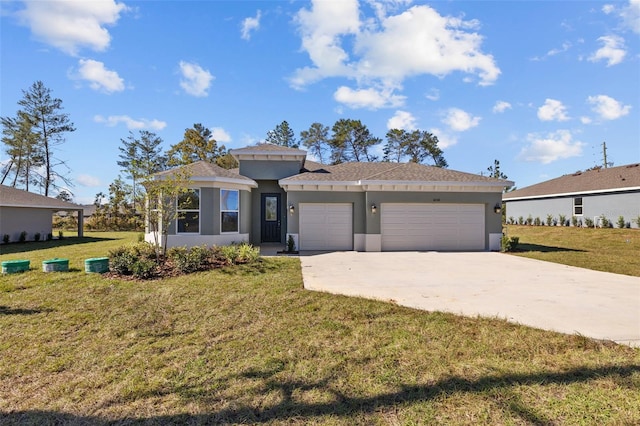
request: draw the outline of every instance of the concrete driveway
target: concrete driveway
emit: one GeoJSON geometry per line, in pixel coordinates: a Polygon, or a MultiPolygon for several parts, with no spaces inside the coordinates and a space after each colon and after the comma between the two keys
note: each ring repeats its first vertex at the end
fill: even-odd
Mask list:
{"type": "Polygon", "coordinates": [[[432,252],[388,252],[382,253],[346,252],[317,253],[304,253],[300,256],[305,289],[390,301],[409,307],[432,311],[441,311],[470,316],[496,317],[539,328],[600,339],[606,339],[640,348],[640,278],[601,272],[490,252],[466,253],[432,252]]]}

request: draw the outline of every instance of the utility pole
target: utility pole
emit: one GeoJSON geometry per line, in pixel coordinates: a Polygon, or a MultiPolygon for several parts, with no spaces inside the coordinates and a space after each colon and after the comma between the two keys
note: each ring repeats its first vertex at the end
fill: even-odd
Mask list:
{"type": "Polygon", "coordinates": [[[605,169],[608,168],[607,156],[606,149],[606,142],[604,142],[602,143],[603,151],[603,158],[604,162],[603,165],[605,169]]]}

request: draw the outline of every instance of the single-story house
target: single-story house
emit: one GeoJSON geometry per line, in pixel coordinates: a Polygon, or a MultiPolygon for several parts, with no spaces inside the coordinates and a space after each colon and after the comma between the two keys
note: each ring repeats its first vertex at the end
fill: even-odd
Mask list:
{"type": "Polygon", "coordinates": [[[9,235],[10,241],[18,241],[21,233],[27,232],[26,241],[33,240],[36,233],[40,234],[42,241],[52,232],[52,218],[54,213],[61,210],[78,212],[78,236],[83,236],[83,206],[44,196],[0,184],[0,236],[9,235]]]}
{"type": "Polygon", "coordinates": [[[506,216],[517,221],[519,217],[538,217],[544,222],[548,214],[558,219],[561,214],[569,220],[573,217],[577,218],[578,223],[584,224],[586,218],[593,220],[597,225],[602,215],[615,224],[620,216],[633,227],[639,227],[635,221],[640,215],[640,163],[621,166],[591,170],[566,175],[504,194],[503,199],[506,206],[506,216]]]}
{"type": "MultiPolygon", "coordinates": [[[[190,192],[178,202],[179,218],[168,226],[167,246],[219,245],[245,241],[253,244],[274,243],[285,245],[291,235],[297,250],[346,250],[369,251],[426,250],[499,250],[502,231],[500,209],[503,189],[514,182],[413,163],[356,162],[333,165],[323,165],[306,159],[306,151],[269,144],[260,144],[230,151],[239,163],[239,169],[227,170],[203,161],[185,166],[190,177],[190,192]]],[[[154,175],[158,179],[174,173],[174,169],[154,175]]],[[[146,241],[154,241],[154,235],[147,230],[146,241]]]]}

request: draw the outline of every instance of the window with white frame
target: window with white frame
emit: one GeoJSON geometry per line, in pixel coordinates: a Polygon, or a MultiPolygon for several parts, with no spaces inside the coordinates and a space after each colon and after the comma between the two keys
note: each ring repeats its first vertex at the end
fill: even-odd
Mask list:
{"type": "Polygon", "coordinates": [[[583,201],[582,197],[577,197],[573,199],[573,212],[574,216],[581,216],[583,213],[583,201]]]}
{"type": "Polygon", "coordinates": [[[200,198],[199,189],[191,189],[177,197],[177,233],[199,233],[200,217],[200,198]]]}
{"type": "Polygon", "coordinates": [[[220,203],[221,225],[221,233],[239,233],[239,190],[234,190],[220,189],[220,203]]]}

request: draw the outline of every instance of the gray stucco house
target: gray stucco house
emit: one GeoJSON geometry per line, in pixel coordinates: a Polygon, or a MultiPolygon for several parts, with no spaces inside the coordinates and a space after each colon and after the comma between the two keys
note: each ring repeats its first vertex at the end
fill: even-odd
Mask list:
{"type": "MultiPolygon", "coordinates": [[[[266,143],[230,151],[240,164],[237,170],[226,170],[204,161],[187,165],[191,183],[190,195],[178,204],[180,217],[168,227],[167,246],[219,245],[245,241],[253,244],[276,243],[285,245],[289,235],[294,238],[296,250],[347,250],[370,251],[429,250],[499,250],[502,231],[500,210],[502,190],[514,182],[413,163],[347,163],[335,165],[323,165],[306,159],[306,151],[266,143]]],[[[157,180],[174,171],[170,170],[156,175],[157,180]]],[[[146,239],[153,242],[153,235],[147,232],[146,239]]]]}
{"type": "Polygon", "coordinates": [[[53,198],[2,185],[0,185],[0,236],[9,235],[11,241],[17,242],[22,231],[27,233],[27,241],[34,240],[34,234],[39,233],[43,241],[48,234],[52,234],[52,218],[54,212],[63,211],[78,211],[78,236],[83,237],[83,206],[78,205],[53,198]]]}
{"type": "Polygon", "coordinates": [[[632,221],[640,216],[640,163],[615,167],[574,173],[543,182],[504,194],[503,200],[506,205],[506,216],[516,220],[520,217],[526,218],[530,215],[534,218],[538,217],[544,221],[548,214],[558,218],[560,214],[565,216],[569,219],[575,216],[580,224],[584,224],[586,218],[592,219],[597,226],[601,214],[614,223],[621,216],[633,227],[638,227],[637,223],[632,221]]]}

